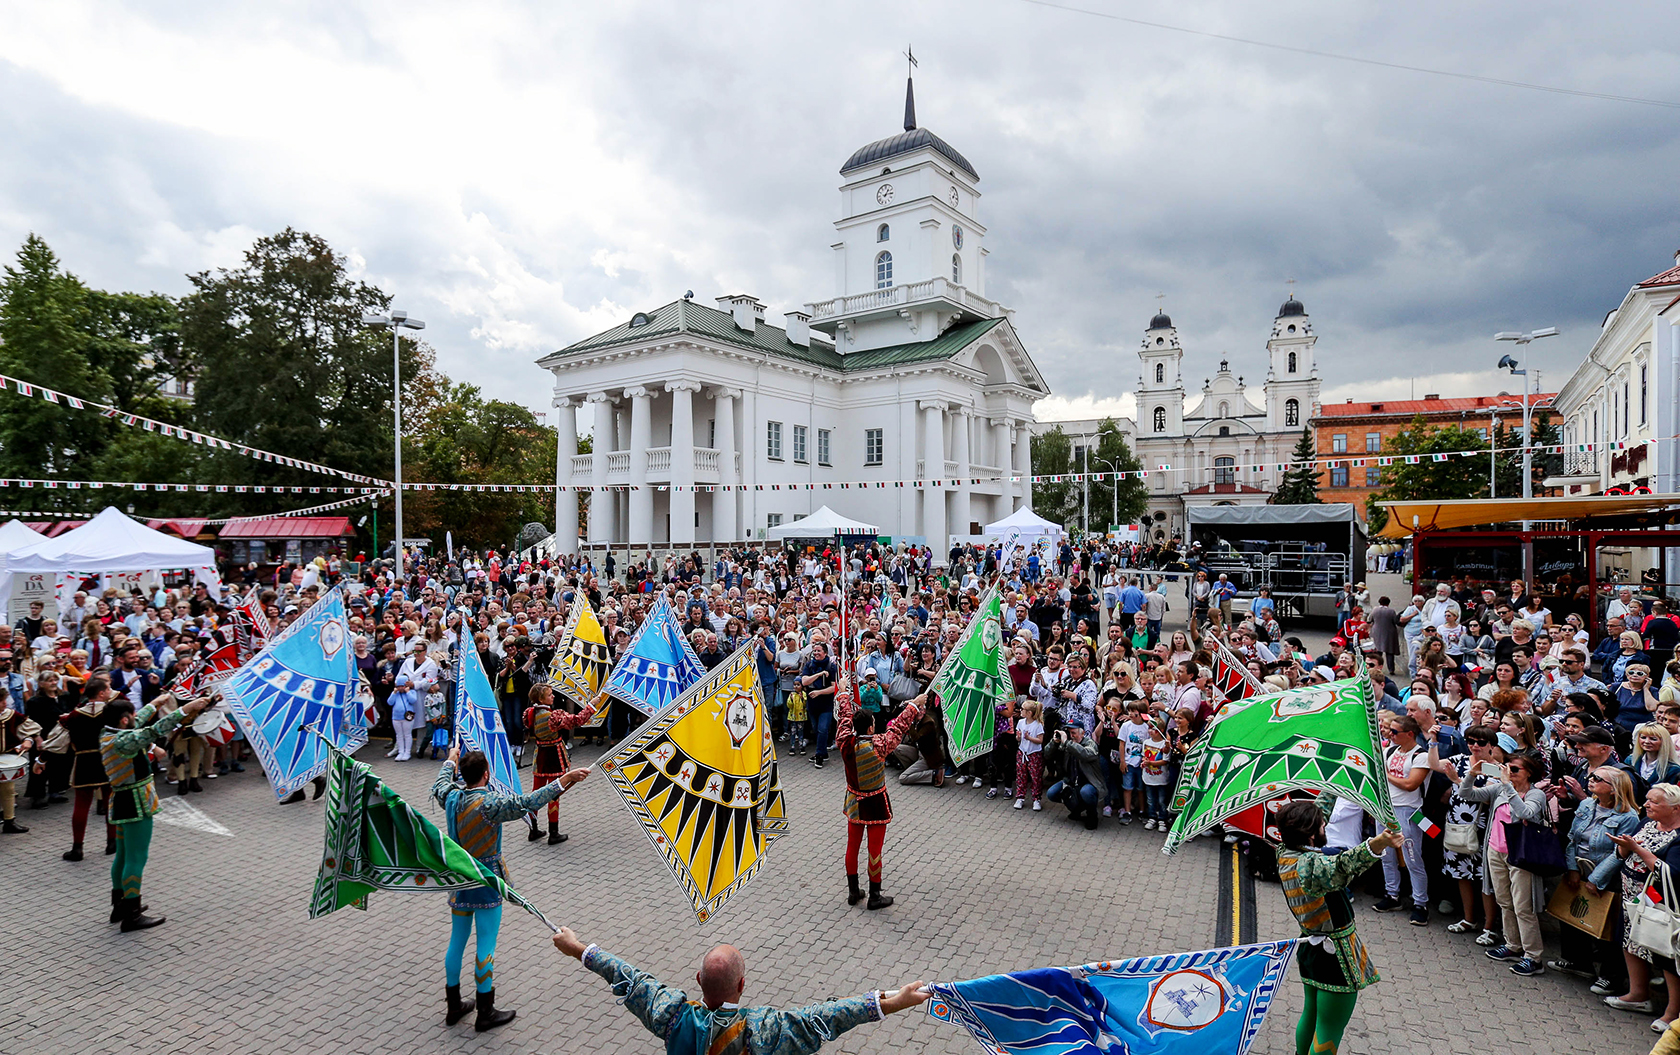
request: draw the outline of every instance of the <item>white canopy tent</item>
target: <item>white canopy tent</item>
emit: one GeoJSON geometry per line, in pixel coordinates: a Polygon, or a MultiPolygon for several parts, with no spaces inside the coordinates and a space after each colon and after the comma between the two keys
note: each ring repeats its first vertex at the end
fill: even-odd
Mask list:
{"type": "Polygon", "coordinates": [[[767,538],[779,540],[787,539],[824,538],[846,535],[879,535],[879,530],[876,526],[843,517],[826,505],[800,520],[767,529],[767,538]]]}
{"type": "Polygon", "coordinates": [[[1015,532],[1019,532],[1020,544],[1030,547],[1040,538],[1060,539],[1065,532],[1062,527],[1035,514],[1031,509],[1023,507],[1004,519],[985,526],[985,535],[1000,541],[1015,532]]]}
{"type": "Polygon", "coordinates": [[[14,518],[0,525],[0,554],[11,555],[32,549],[50,540],[19,520],[14,518]]]}
{"type": "Polygon", "coordinates": [[[193,570],[198,580],[219,587],[214,550],[152,529],[110,506],[86,523],[53,539],[9,553],[0,550],[0,610],[8,609],[14,582],[21,576],[44,576],[155,572],[169,570],[193,570]]]}

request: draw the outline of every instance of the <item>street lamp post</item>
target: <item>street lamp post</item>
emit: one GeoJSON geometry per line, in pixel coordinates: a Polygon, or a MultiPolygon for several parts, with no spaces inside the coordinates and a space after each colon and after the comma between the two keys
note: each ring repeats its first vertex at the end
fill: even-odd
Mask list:
{"type": "Polygon", "coordinates": [[[395,539],[394,543],[395,577],[400,580],[404,574],[403,493],[402,458],[401,448],[402,432],[400,371],[400,335],[402,329],[421,330],[426,326],[423,321],[410,318],[403,310],[392,310],[389,315],[363,314],[362,324],[372,327],[389,327],[393,334],[393,363],[394,461],[395,539]]]}
{"type": "Polygon", "coordinates": [[[1097,461],[1100,467],[1106,467],[1115,477],[1111,489],[1111,527],[1118,529],[1117,503],[1118,485],[1118,470],[1117,466],[1118,460],[1105,460],[1098,457],[1097,461]]]}
{"type": "MultiPolygon", "coordinates": [[[[1518,360],[1507,354],[1498,361],[1498,368],[1507,369],[1511,374],[1524,376],[1522,399],[1523,423],[1523,494],[1524,499],[1532,498],[1532,478],[1531,467],[1532,451],[1530,385],[1530,371],[1526,368],[1519,368],[1518,360]]],[[[1556,327],[1547,327],[1530,332],[1503,331],[1495,334],[1494,340],[1515,342],[1520,346],[1526,345],[1537,339],[1559,335],[1556,327]]]]}

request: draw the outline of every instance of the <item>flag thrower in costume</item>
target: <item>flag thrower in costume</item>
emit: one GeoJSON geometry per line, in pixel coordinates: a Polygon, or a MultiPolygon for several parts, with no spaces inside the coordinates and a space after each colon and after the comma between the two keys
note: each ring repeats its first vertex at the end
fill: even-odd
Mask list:
{"type": "Polygon", "coordinates": [[[1185,761],[1180,787],[1186,798],[1162,848],[1170,855],[1184,842],[1238,812],[1294,789],[1325,791],[1360,802],[1382,827],[1396,824],[1378,739],[1369,679],[1363,676],[1224,703],[1185,761]]]}
{"type": "Polygon", "coordinates": [[[982,598],[976,613],[929,688],[939,696],[952,764],[961,765],[994,749],[997,707],[1015,698],[1003,641],[1000,594],[995,586],[982,598]]]}
{"type": "Polygon", "coordinates": [[[663,711],[678,697],[706,676],[706,670],[683,635],[673,610],[665,598],[660,596],[627,645],[602,690],[607,695],[632,706],[650,716],[663,711]]]}
{"type": "Polygon", "coordinates": [[[309,910],[311,918],[323,916],[346,906],[366,910],[368,893],[375,890],[427,892],[489,886],[542,921],[552,932],[558,930],[540,911],[378,779],[371,769],[321,739],[322,749],[330,756],[324,852],[309,910]]]}
{"type": "Polygon", "coordinates": [[[704,923],[759,869],[769,844],[788,831],[773,744],[750,643],[740,648],[596,763],[621,796],[687,896],[699,922],[704,923]]]}
{"type": "Polygon", "coordinates": [[[504,794],[518,795],[523,793],[516,759],[509,744],[496,696],[476,648],[463,647],[458,650],[458,671],[454,714],[455,728],[464,750],[477,750],[485,755],[489,765],[489,779],[491,787],[504,794]]]}
{"type": "Polygon", "coordinates": [[[929,1015],[962,1026],[992,1055],[1244,1055],[1258,1033],[1297,941],[1289,940],[1198,952],[1034,970],[930,986],[929,1015]]]}
{"type": "Polygon", "coordinates": [[[354,701],[358,681],[341,587],[335,587],[268,643],[259,654],[225,680],[221,687],[229,708],[258,756],[277,798],[282,800],[325,771],[329,754],[319,738],[303,731],[304,725],[317,727],[335,747],[352,752],[367,742],[366,717],[354,701]]]}

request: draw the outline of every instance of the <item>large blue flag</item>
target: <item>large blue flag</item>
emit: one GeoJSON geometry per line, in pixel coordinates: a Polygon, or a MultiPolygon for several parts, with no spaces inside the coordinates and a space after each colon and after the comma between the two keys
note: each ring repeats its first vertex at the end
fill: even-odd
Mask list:
{"type": "Polygon", "coordinates": [[[327,770],[328,750],[305,726],[312,726],[348,754],[367,742],[366,720],[354,697],[357,678],[342,591],[336,587],[312,606],[220,686],[229,707],[260,760],[277,797],[284,798],[327,770]]]}
{"type": "Polygon", "coordinates": [[[1285,941],[1062,968],[1048,968],[931,986],[930,1016],[965,1027],[992,1055],[1244,1055],[1257,1034],[1297,940],[1285,941]]]}
{"type": "Polygon", "coordinates": [[[490,786],[501,792],[514,795],[523,794],[517,763],[509,743],[496,696],[478,653],[468,638],[458,650],[459,666],[454,714],[455,730],[460,738],[463,751],[479,750],[487,757],[490,786]]]}
{"type": "Polygon", "coordinates": [[[623,652],[602,691],[651,716],[660,712],[678,696],[702,679],[707,672],[682,633],[674,612],[665,598],[660,596],[623,652]]]}

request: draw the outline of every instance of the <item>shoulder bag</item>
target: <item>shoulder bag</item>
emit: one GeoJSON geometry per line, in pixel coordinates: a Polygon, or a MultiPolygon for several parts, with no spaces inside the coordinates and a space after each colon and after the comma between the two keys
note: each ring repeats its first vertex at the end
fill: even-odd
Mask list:
{"type": "Polygon", "coordinates": [[[1670,870],[1665,863],[1660,862],[1651,879],[1651,886],[1660,883],[1662,904],[1651,904],[1646,897],[1637,898],[1630,919],[1629,940],[1659,956],[1673,958],[1680,943],[1675,932],[1680,928],[1680,918],[1668,906],[1674,904],[1675,894],[1670,870]]]}
{"type": "Polygon", "coordinates": [[[1507,857],[1510,865],[1542,877],[1558,877],[1567,870],[1562,846],[1555,832],[1549,826],[1528,822],[1504,821],[1507,846],[1507,857]]]}

